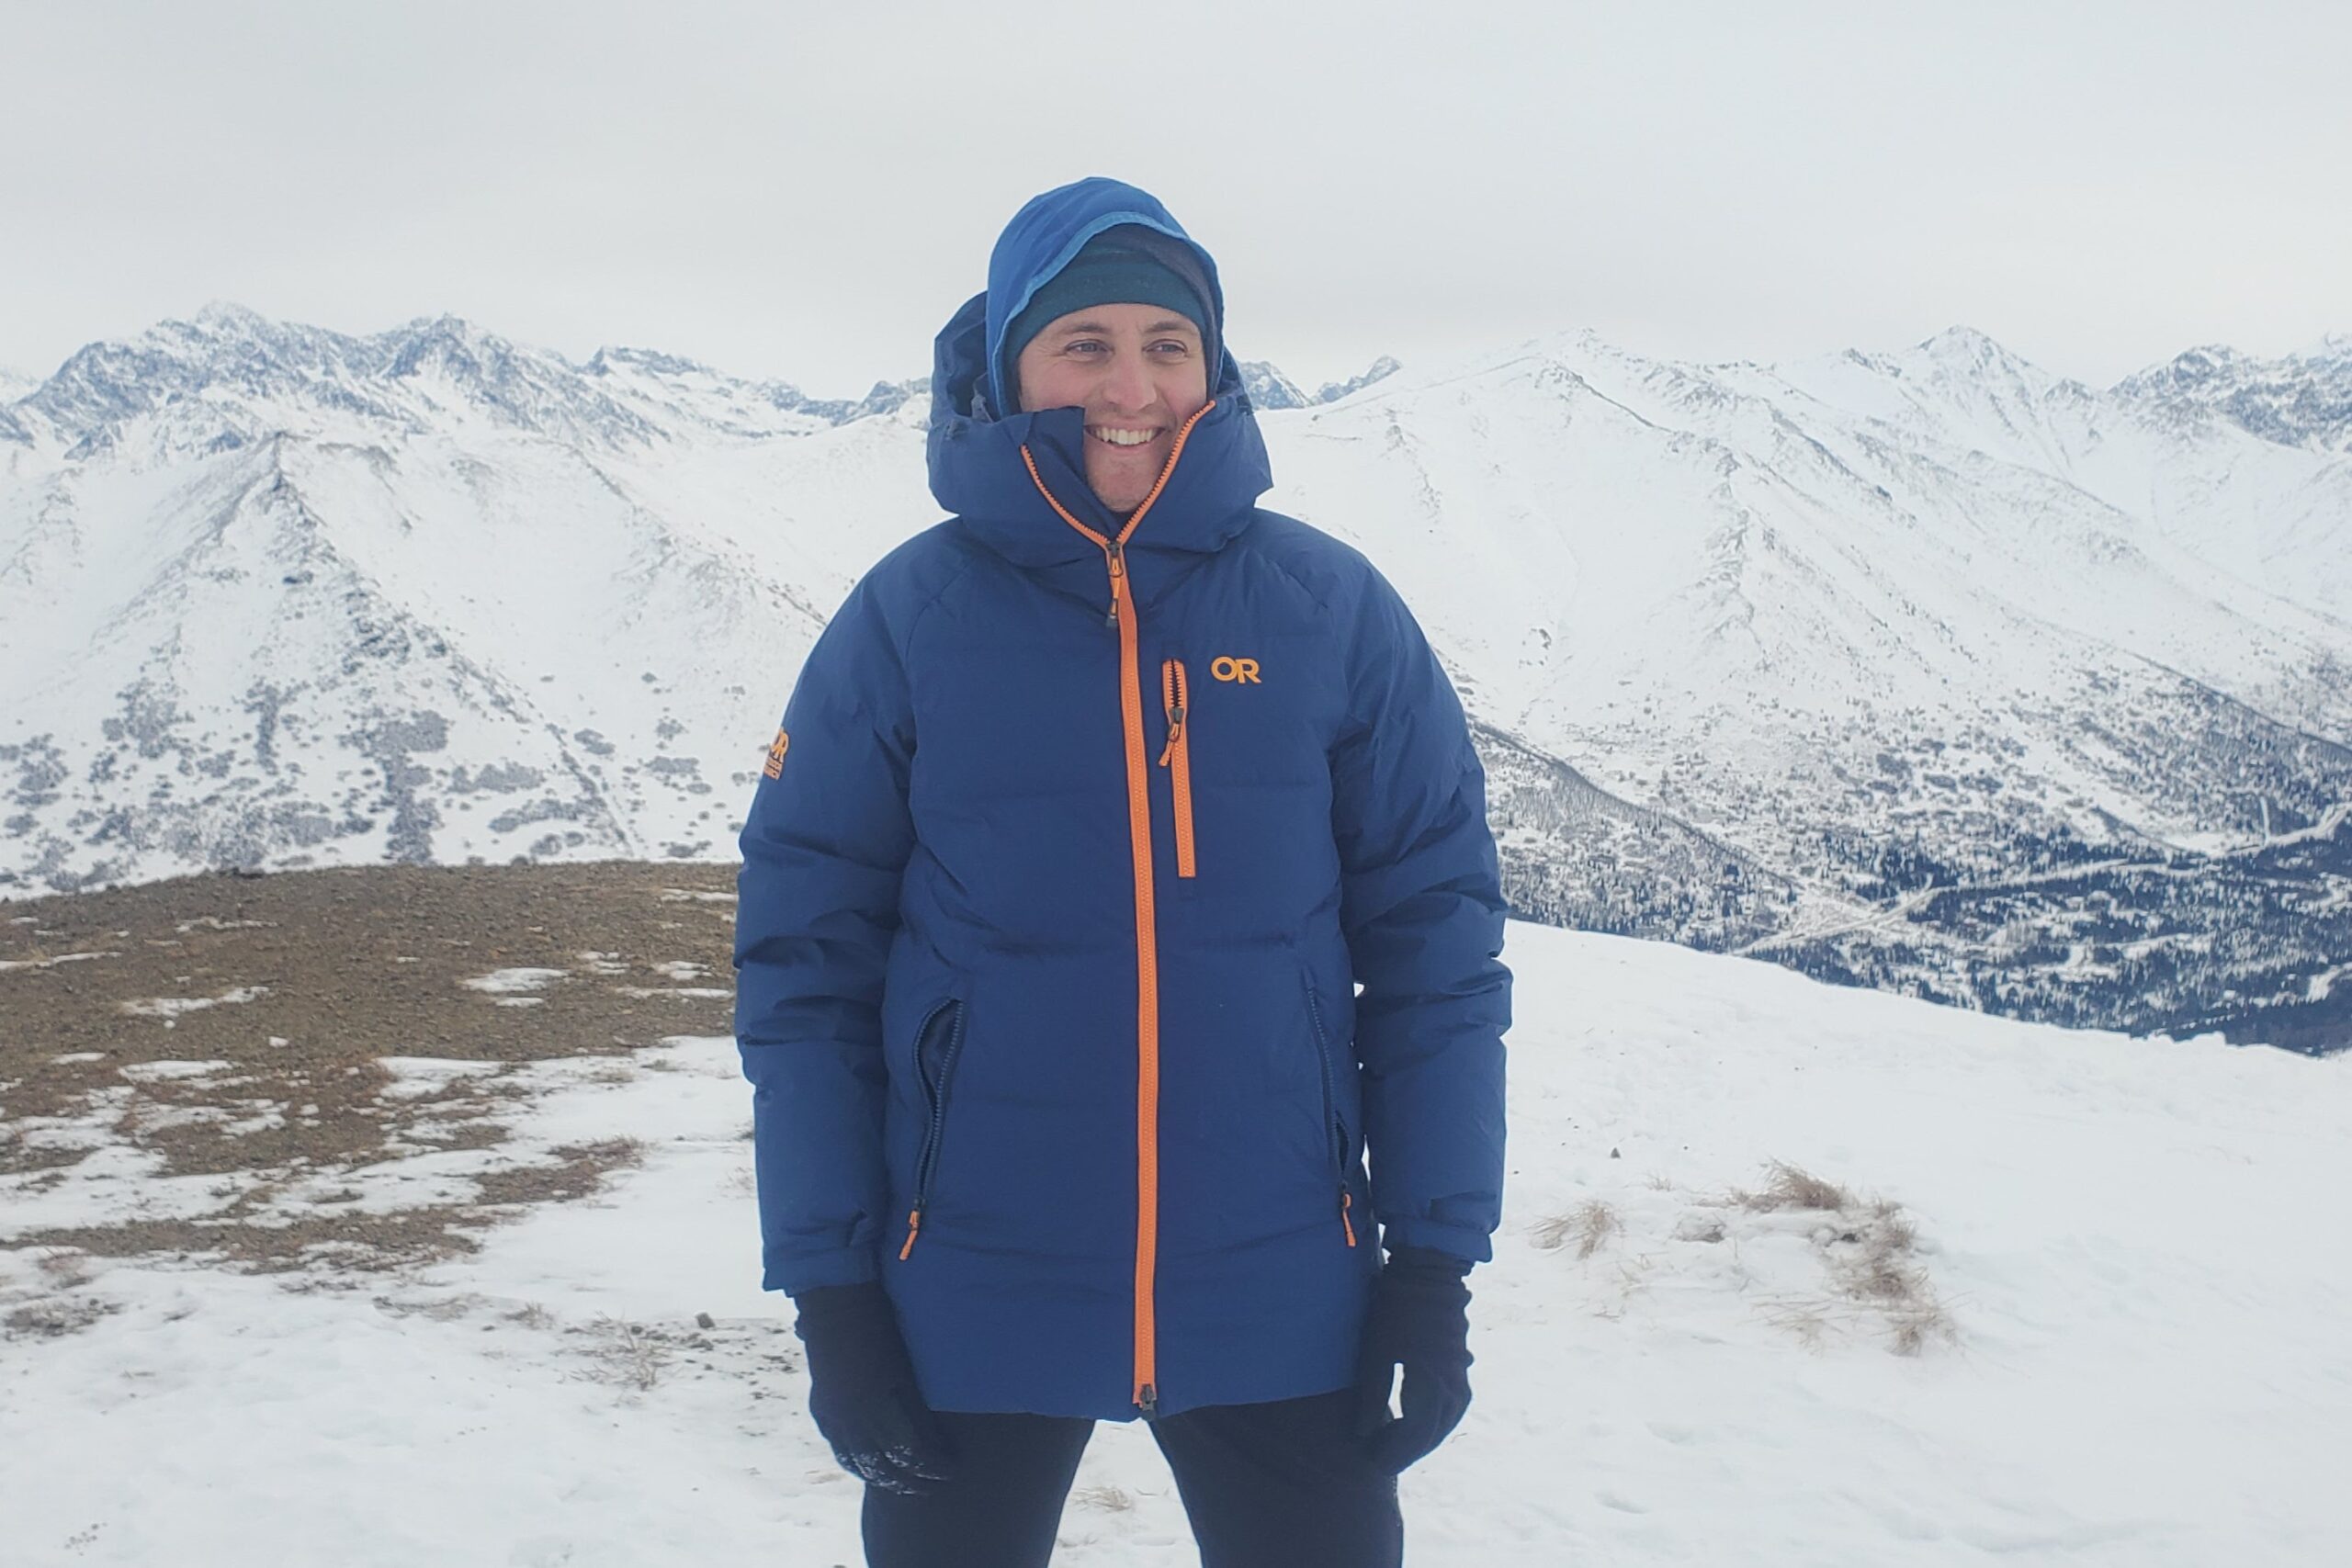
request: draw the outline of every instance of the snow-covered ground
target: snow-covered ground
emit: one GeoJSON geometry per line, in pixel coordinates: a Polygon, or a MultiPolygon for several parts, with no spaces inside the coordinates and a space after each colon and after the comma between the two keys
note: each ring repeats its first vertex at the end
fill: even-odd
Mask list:
{"type": "MultiPolygon", "coordinates": [[[[1406,1479],[1411,1562],[1421,1568],[1574,1563],[1942,1564],[1986,1560],[2190,1568],[2352,1562],[2343,1471],[2352,1437],[2352,1233],[2340,1210],[2352,1180],[2352,1061],[2029,1027],[1814,982],[1753,961],[1516,924],[1511,1190],[1496,1262],[1474,1276],[1477,1403],[1462,1432],[1406,1479]],[[1787,1167],[1851,1191],[1839,1211],[1805,1208],[1787,1167]]],[[[0,1251],[0,1562],[126,1566],[855,1564],[857,1488],[831,1467],[808,1422],[786,1304],[757,1292],[746,1094],[726,1040],[679,1040],[625,1071],[560,1073],[527,1113],[529,1137],[549,1146],[634,1136],[647,1156],[593,1201],[537,1208],[469,1258],[392,1275],[277,1276],[0,1251]]],[[[1059,1563],[1129,1568],[1193,1562],[1177,1499],[1144,1430],[1102,1427],[1065,1517],[1059,1563]]],[[[66,1180],[42,1204],[107,1211],[100,1186],[66,1180]]]]}

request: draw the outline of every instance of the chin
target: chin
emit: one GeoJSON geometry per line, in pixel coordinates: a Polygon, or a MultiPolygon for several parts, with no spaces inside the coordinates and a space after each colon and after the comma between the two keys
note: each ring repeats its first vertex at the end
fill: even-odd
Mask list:
{"type": "Polygon", "coordinates": [[[1102,504],[1114,512],[1129,512],[1139,506],[1148,491],[1148,483],[1138,484],[1131,475],[1123,475],[1114,479],[1106,479],[1098,482],[1090,475],[1090,486],[1102,504]]]}
{"type": "Polygon", "coordinates": [[[1115,512],[1128,512],[1142,504],[1165,465],[1166,453],[1154,451],[1150,461],[1135,465],[1118,464],[1114,471],[1098,474],[1089,471],[1089,485],[1105,506],[1115,512]]]}

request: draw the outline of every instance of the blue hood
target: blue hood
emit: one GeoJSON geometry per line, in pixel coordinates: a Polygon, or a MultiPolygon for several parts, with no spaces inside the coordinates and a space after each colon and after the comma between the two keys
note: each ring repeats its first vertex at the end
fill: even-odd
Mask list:
{"type": "MultiPolygon", "coordinates": [[[[1220,320],[1224,310],[1214,261],[1148,194],[1115,181],[1093,177],[1036,197],[1009,224],[991,258],[989,288],[963,304],[936,339],[928,453],[933,496],[998,553],[1091,601],[1102,595],[1102,556],[1099,547],[1061,521],[1037,487],[1040,480],[1071,514],[1105,534],[1118,534],[1121,522],[1097,501],[1084,477],[1082,410],[1060,408],[996,416],[1002,405],[989,370],[1006,322],[1094,235],[1118,224],[1141,223],[1191,245],[1210,279],[1220,320]],[[1023,448],[1035,460],[1038,479],[1031,479],[1023,448]]],[[[1272,479],[1269,460],[1234,357],[1224,349],[1212,381],[1213,405],[1195,424],[1166,488],[1133,539],[1137,602],[1147,604],[1177,574],[1178,558],[1213,552],[1247,526],[1272,479]]]]}
{"type": "Polygon", "coordinates": [[[988,404],[997,412],[1011,408],[1013,400],[1004,379],[1004,340],[1009,330],[1039,288],[1061,272],[1091,240],[1111,228],[1133,224],[1157,231],[1190,248],[1205,273],[1214,316],[1220,324],[1226,312],[1215,261],[1148,193],[1117,181],[1096,175],[1033,197],[1010,221],[991,252],[987,294],[988,404]]]}

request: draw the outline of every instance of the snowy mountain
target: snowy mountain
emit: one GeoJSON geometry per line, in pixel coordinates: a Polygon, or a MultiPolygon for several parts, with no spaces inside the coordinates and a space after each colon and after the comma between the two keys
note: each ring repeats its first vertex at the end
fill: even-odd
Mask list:
{"type": "Polygon", "coordinates": [[[2340,453],[2352,452],[2352,336],[2330,336],[2312,352],[2269,362],[2252,359],[2222,345],[2196,349],[2125,381],[2116,389],[2124,399],[2192,424],[2217,416],[2266,441],[2340,453]]]}
{"type": "Polygon", "coordinates": [[[1336,402],[1396,372],[1401,367],[1396,359],[1383,355],[1362,374],[1344,382],[1327,382],[1316,393],[1306,392],[1273,366],[1264,362],[1243,362],[1240,366],[1244,386],[1252,405],[1263,413],[1316,407],[1336,402]]]}
{"type": "Polygon", "coordinates": [[[574,445],[617,450],[675,439],[679,434],[791,435],[896,410],[924,389],[919,383],[880,384],[858,402],[812,400],[786,383],[741,381],[683,358],[634,349],[605,348],[583,366],[491,335],[453,316],[421,321],[364,339],[271,320],[232,304],[214,304],[188,322],[166,321],[133,342],[90,344],[18,403],[17,419],[50,433],[72,458],[90,456],[138,433],[165,441],[150,451],[187,451],[168,442],[205,436],[223,450],[274,429],[291,416],[363,421],[412,433],[462,416],[574,445]]]}
{"type": "MultiPolygon", "coordinates": [[[[1408,585],[1480,718],[1615,796],[1657,810],[1781,881],[1728,874],[1673,934],[1777,956],[1808,971],[2041,1018],[2232,1027],[2262,1011],[2266,1033],[2344,1042],[2352,1013],[2331,976],[2352,951],[2346,804],[2352,801],[2352,463],[2046,376],[1973,332],[1952,331],[1905,353],[1781,368],[1662,365],[1577,334],[1433,374],[1409,374],[1281,428],[1275,502],[1358,540],[1408,585]],[[2272,505],[2290,494],[2305,500],[2290,533],[2272,505]],[[1700,919],[1735,927],[1712,942],[1700,919]]],[[[1586,879],[1631,893],[1652,877],[1641,860],[1586,879]]],[[[1510,778],[1496,792],[1498,827],[1522,819],[1510,778]]],[[[1555,835],[1584,859],[1606,855],[1587,830],[1555,835]]]]}
{"type": "Polygon", "coordinates": [[[219,309],[124,344],[93,344],[14,410],[29,434],[0,458],[0,689],[8,694],[0,766],[14,775],[8,872],[22,885],[65,886],[215,865],[557,854],[722,854],[749,773],[724,761],[765,728],[816,630],[865,564],[933,511],[921,477],[865,449],[921,447],[922,398],[878,388],[863,413],[666,357],[610,349],[579,367],[445,318],[357,340],[219,309]]]}
{"type": "MultiPolygon", "coordinates": [[[[1781,366],[1668,364],[1574,333],[1462,365],[1374,371],[1321,402],[1261,367],[1277,482],[1271,502],[1364,547],[1415,604],[1477,721],[1513,899],[1533,918],[1768,956],[1815,974],[2042,1020],[2340,1045],[2352,1031],[2352,457],[2344,445],[2345,344],[2267,364],[2203,350],[2102,392],[2047,373],[1959,328],[1907,350],[1781,366]]],[[[62,888],[212,866],[554,856],[725,857],[764,740],[808,642],[864,566],[938,515],[922,479],[926,396],[910,383],[834,402],[644,350],[606,349],[580,365],[445,317],[357,339],[218,307],[123,344],[91,344],[0,418],[0,891],[62,888]]]]}
{"type": "Polygon", "coordinates": [[[39,389],[40,378],[0,366],[0,443],[28,441],[28,434],[11,411],[11,405],[39,389]]]}
{"type": "Polygon", "coordinates": [[[1310,406],[1313,400],[1275,367],[1267,362],[1241,362],[1240,368],[1245,390],[1253,407],[1262,413],[1310,406]]]}

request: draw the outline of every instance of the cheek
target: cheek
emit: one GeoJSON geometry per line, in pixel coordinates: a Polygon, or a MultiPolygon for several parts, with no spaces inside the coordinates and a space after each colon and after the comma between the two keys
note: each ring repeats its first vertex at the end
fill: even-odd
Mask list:
{"type": "Polygon", "coordinates": [[[1161,397],[1180,423],[1199,411],[1208,400],[1205,367],[1196,363],[1163,377],[1159,384],[1161,397]]]}

